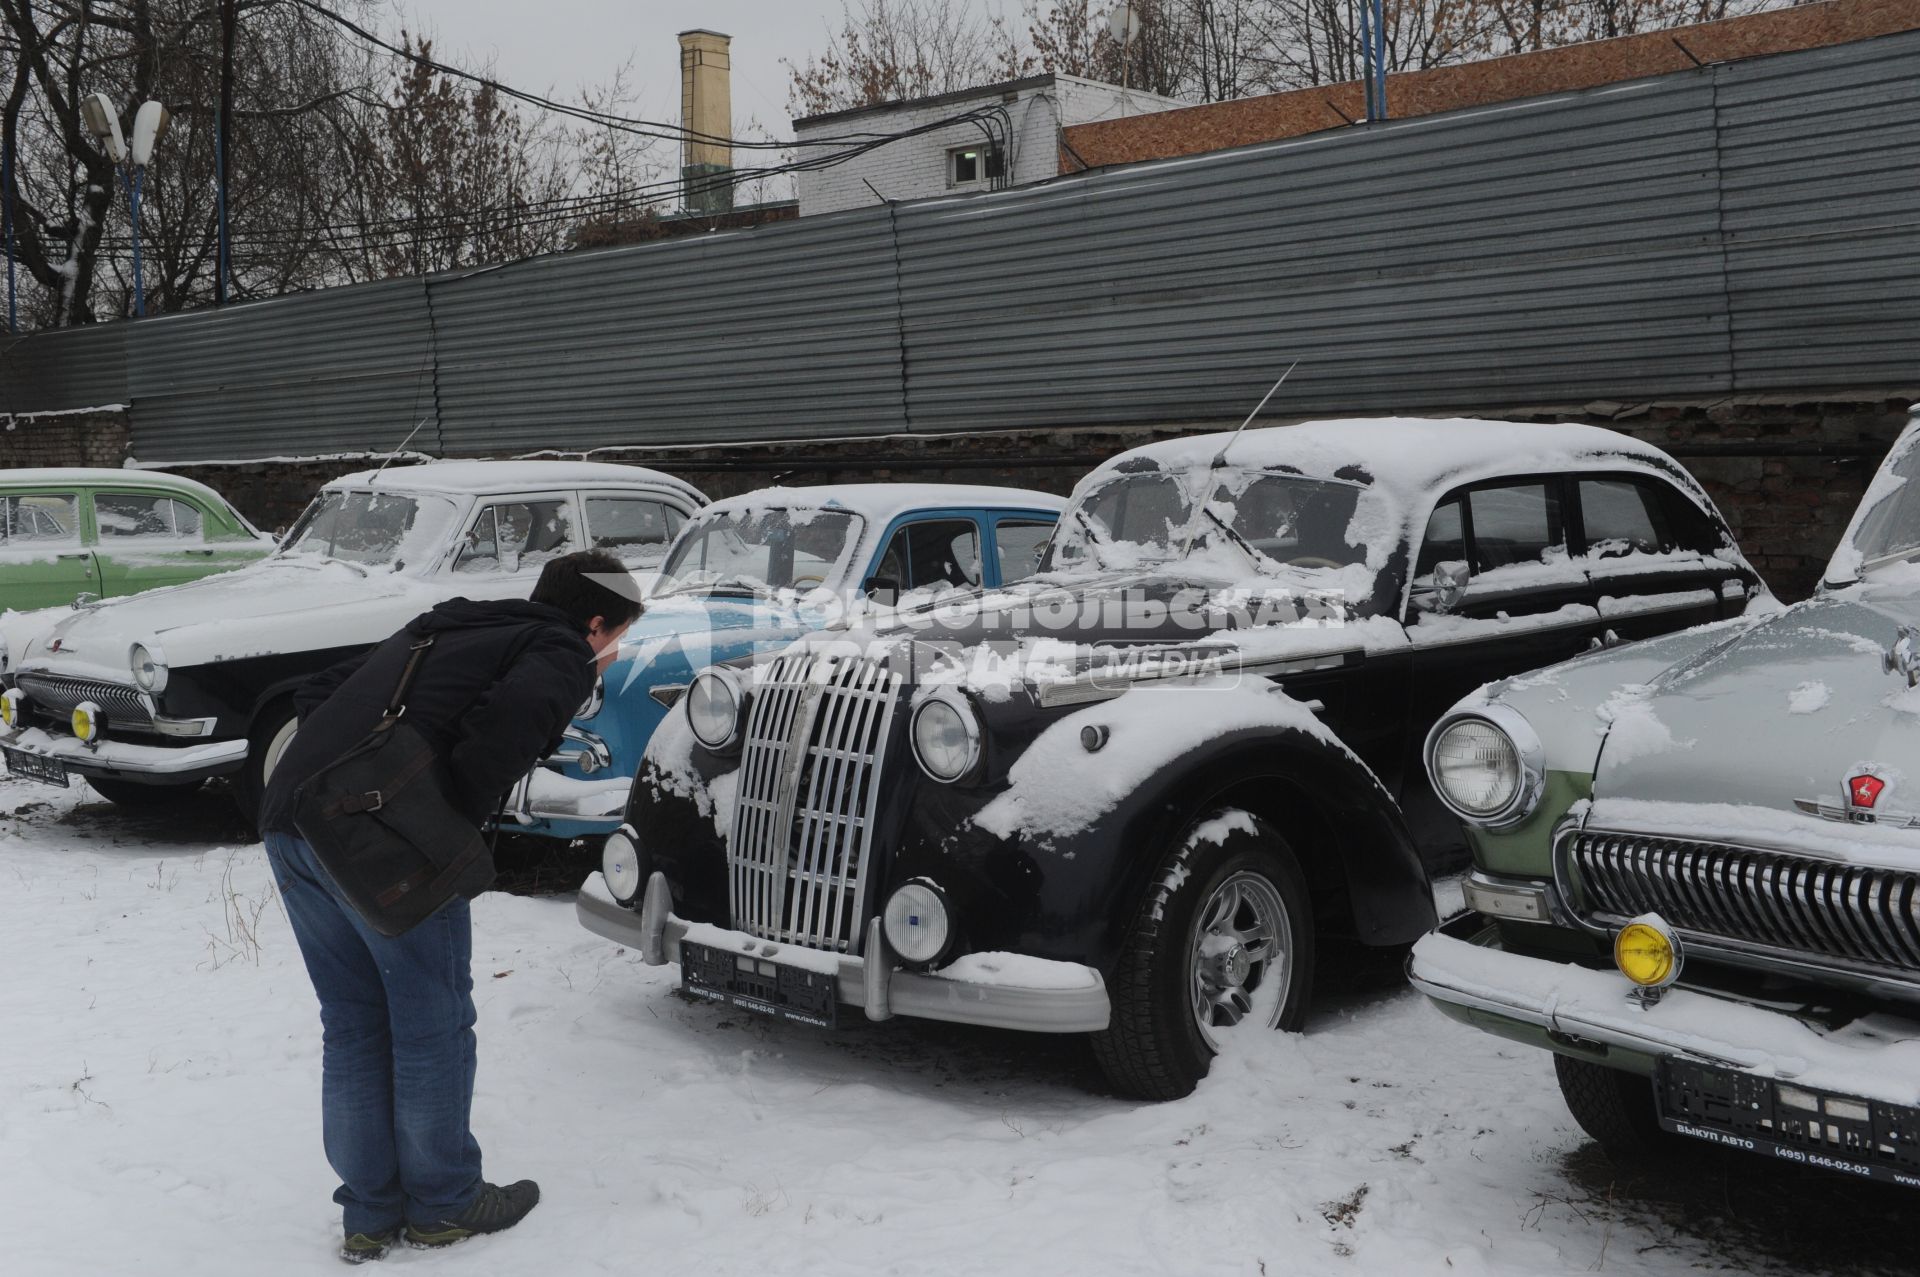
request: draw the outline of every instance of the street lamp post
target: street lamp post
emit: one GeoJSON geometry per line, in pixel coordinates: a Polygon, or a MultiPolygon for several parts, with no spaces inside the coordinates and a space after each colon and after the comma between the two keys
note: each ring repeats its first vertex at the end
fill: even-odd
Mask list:
{"type": "Polygon", "coordinates": [[[95,92],[82,100],[83,120],[88,131],[104,147],[121,174],[129,194],[135,291],[135,316],[144,316],[144,285],[141,240],[140,204],[145,170],[157,142],[166,132],[171,117],[165,107],[157,101],[146,101],[136,112],[131,143],[122,133],[117,112],[105,94],[95,92]]]}

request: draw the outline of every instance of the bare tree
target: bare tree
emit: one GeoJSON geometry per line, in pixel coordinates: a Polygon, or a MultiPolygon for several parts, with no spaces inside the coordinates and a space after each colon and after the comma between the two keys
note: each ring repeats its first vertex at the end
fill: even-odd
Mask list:
{"type": "Polygon", "coordinates": [[[564,140],[546,120],[526,121],[487,83],[474,85],[431,68],[432,45],[402,35],[408,57],[396,62],[384,95],[364,114],[349,146],[355,176],[346,193],[345,224],[328,228],[327,242],[347,276],[357,279],[426,273],[514,259],[561,247],[573,215],[566,202],[573,183],[564,140]]]}
{"type": "Polygon", "coordinates": [[[789,106],[800,116],[813,115],[892,100],[930,96],[1016,77],[1027,66],[1000,18],[981,15],[968,4],[948,4],[938,0],[844,0],[840,31],[829,33],[827,47],[800,65],[783,59],[790,74],[789,106]]]}

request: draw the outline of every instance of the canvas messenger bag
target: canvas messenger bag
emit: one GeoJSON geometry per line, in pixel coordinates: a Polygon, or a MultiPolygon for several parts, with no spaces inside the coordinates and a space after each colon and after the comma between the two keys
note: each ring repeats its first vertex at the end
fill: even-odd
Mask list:
{"type": "Polygon", "coordinates": [[[428,739],[404,720],[406,697],[418,669],[435,640],[430,635],[412,644],[404,670],[381,719],[361,741],[302,783],[295,791],[291,819],[326,871],[363,919],[382,936],[398,937],[427,918],[456,895],[471,897],[486,889],[496,875],[489,844],[459,808],[446,797],[440,759],[428,739]]]}

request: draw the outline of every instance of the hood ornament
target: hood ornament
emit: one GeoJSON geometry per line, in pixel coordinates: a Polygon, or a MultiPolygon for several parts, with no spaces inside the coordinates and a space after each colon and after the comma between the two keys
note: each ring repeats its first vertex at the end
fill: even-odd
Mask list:
{"type": "Polygon", "coordinates": [[[1800,811],[1829,820],[1857,824],[1872,824],[1896,828],[1920,828],[1920,814],[1882,809],[1877,805],[1891,783],[1868,768],[1862,767],[1847,778],[1843,787],[1844,800],[1840,803],[1823,800],[1794,799],[1794,804],[1800,811]]]}
{"type": "Polygon", "coordinates": [[[1901,625],[1895,639],[1883,655],[1883,669],[1889,673],[1898,673],[1904,675],[1909,687],[1920,686],[1920,626],[1901,625]]]}

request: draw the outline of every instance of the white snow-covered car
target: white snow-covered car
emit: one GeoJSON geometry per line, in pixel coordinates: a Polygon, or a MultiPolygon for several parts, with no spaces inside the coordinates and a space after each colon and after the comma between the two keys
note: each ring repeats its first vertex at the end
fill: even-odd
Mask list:
{"type": "Polygon", "coordinates": [[[1920,417],[1915,418],[1865,495],[1815,597],[1781,611],[1697,628],[1494,685],[1456,705],[1427,738],[1427,764],[1437,790],[1467,823],[1475,855],[1463,924],[1418,942],[1409,974],[1446,1014],[1492,1034],[1552,1051],[1562,1092],[1580,1126],[1606,1147],[1646,1147],[1665,1133],[1920,1188],[1920,417]]]}
{"type": "Polygon", "coordinates": [[[27,614],[0,629],[0,750],[11,773],[65,786],[77,774],[115,803],[148,804],[184,798],[209,777],[230,775],[242,814],[253,817],[265,781],[296,727],[290,693],[305,678],[382,640],[418,613],[445,599],[526,597],[546,560],[581,548],[606,548],[636,573],[657,569],[679,528],[706,500],[693,486],[657,471],[627,465],[544,461],[451,461],[351,474],[325,485],[270,558],[222,576],[57,613],[27,614]]]}

